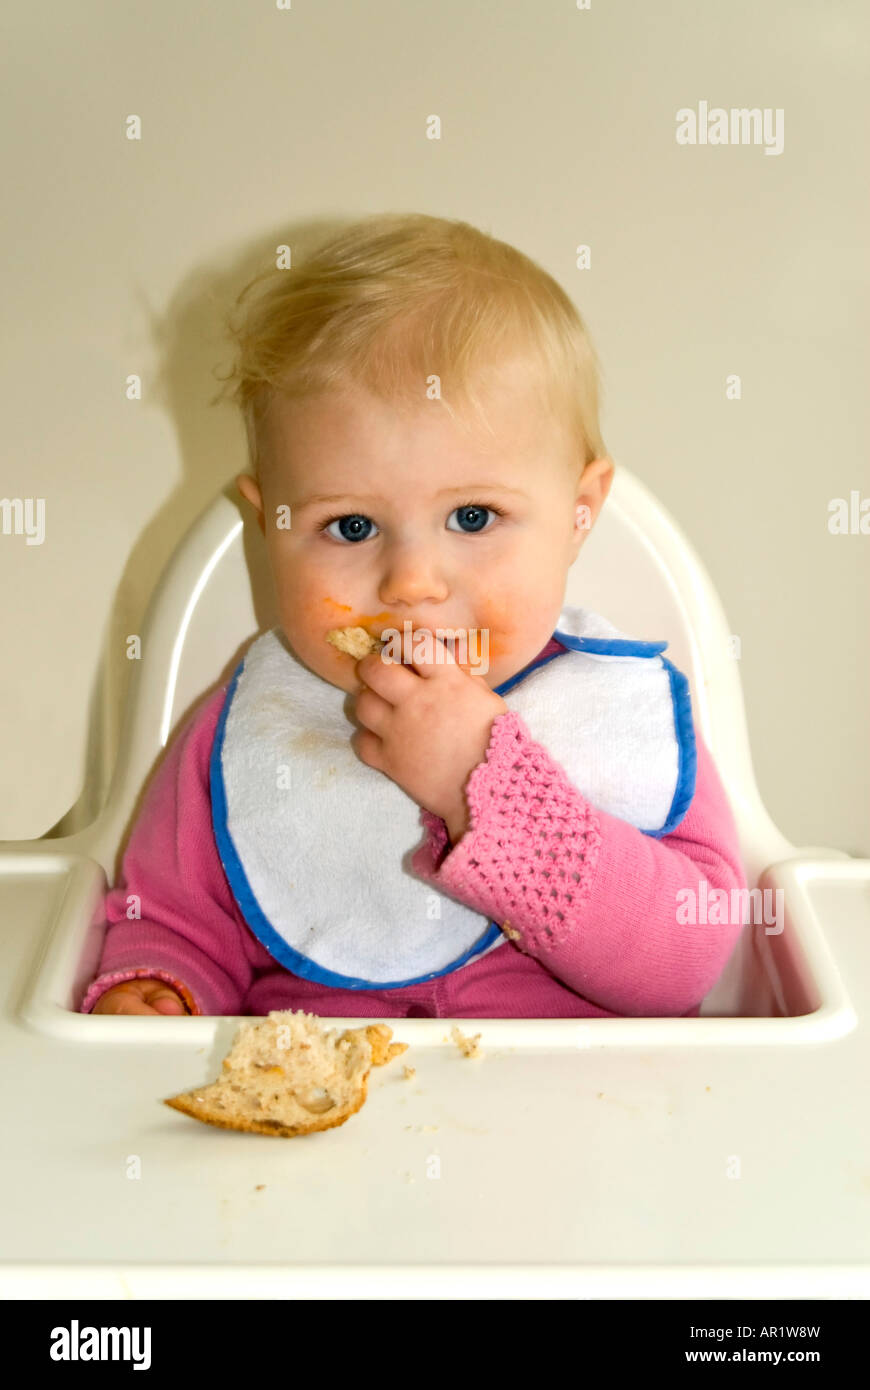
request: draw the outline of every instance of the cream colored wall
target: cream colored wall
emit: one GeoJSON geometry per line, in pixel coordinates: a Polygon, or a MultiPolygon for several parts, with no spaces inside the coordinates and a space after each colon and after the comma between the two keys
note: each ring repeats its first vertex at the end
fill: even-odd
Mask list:
{"type": "Polygon", "coordinates": [[[0,838],[39,837],[80,795],[102,642],[123,673],[123,636],[136,632],[160,570],[195,515],[244,465],[242,429],[227,405],[213,407],[211,367],[227,359],[216,336],[218,309],[278,242],[300,249],[330,221],[380,210],[417,210],[464,218],[525,250],[566,286],[587,319],[605,366],[604,434],[612,454],[651,486],[703,555],[742,647],[741,663],[758,783],[771,814],[791,841],[870,854],[868,687],[870,536],[829,533],[829,501],[869,493],[866,169],[862,169],[870,60],[870,11],[859,3],[591,3],[413,4],[175,5],[121,6],[93,1],[72,7],[17,7],[2,99],[6,200],[3,273],[4,452],[0,496],[45,499],[44,542],[0,534],[0,838]],[[784,148],[676,144],[676,110],[699,105],[783,109],[784,148]],[[126,379],[141,374],[143,400],[126,400],[126,379]],[[128,115],[142,117],[141,141],[124,138],[128,115]],[[577,244],[591,245],[591,269],[575,268],[577,244]],[[742,399],[725,399],[728,374],[740,375],[742,399]],[[425,135],[433,113],[444,123],[440,141],[425,135]]]}

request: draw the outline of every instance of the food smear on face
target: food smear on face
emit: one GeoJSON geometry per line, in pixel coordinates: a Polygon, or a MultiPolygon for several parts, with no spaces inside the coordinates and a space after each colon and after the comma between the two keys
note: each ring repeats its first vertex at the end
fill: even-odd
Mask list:
{"type": "Polygon", "coordinates": [[[510,606],[507,602],[494,599],[487,593],[481,605],[484,619],[481,628],[488,632],[488,652],[490,664],[505,657],[510,653],[510,642],[506,639],[510,629],[510,606]]]}
{"type": "MultiPolygon", "coordinates": [[[[467,660],[458,659],[466,649],[462,642],[445,641],[454,660],[462,669],[473,672],[484,654],[490,663],[509,654],[510,605],[486,594],[481,605],[485,615],[485,624],[467,631],[467,660]]],[[[390,628],[397,633],[405,651],[404,619],[386,610],[375,613],[358,614],[355,623],[330,629],[325,635],[326,640],[338,650],[358,660],[368,654],[382,649],[387,638],[369,631],[374,626],[379,634],[390,628]]],[[[353,612],[352,606],[340,603],[331,596],[324,596],[323,600],[336,614],[353,612]]],[[[461,633],[463,629],[458,629],[445,622],[432,629],[434,636],[440,631],[461,633]]],[[[426,628],[416,625],[413,633],[426,632],[426,628]]]]}

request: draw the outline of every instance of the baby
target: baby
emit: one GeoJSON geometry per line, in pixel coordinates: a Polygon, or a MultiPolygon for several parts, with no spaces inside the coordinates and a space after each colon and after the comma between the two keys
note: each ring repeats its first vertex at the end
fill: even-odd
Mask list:
{"type": "Polygon", "coordinates": [[[695,1015],[736,945],[740,923],[689,928],[677,919],[685,889],[745,887],[734,822],[711,756],[693,729],[688,682],[661,654],[667,644],[627,638],[596,612],[563,605],[567,574],[606,501],[614,471],[599,431],[596,357],[575,306],[555,281],[520,252],[459,221],[400,214],[366,219],[321,246],[300,269],[270,271],[242,292],[234,395],[246,422],[252,469],[237,481],[264,534],[280,622],[253,642],[231,680],[207,696],[176,732],[149,788],[125,852],[120,880],[105,898],[107,929],[99,971],[79,1007],[97,1013],[243,1015],[298,1008],[324,1016],[555,1017],[695,1015]]]}

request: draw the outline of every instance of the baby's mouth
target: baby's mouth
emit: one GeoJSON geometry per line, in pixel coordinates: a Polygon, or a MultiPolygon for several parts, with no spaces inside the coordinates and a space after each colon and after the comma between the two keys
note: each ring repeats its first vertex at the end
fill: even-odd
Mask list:
{"type": "MultiPolygon", "coordinates": [[[[412,644],[419,634],[431,633],[434,641],[438,630],[422,624],[413,626],[410,633],[412,644]]],[[[458,642],[462,638],[450,636],[439,636],[438,640],[454,654],[458,642]]],[[[404,641],[404,632],[403,628],[390,629],[386,628],[378,635],[381,642],[388,641],[387,633],[398,631],[400,640],[404,641]]],[[[462,631],[457,629],[451,629],[451,631],[462,631]]]]}
{"type": "MultiPolygon", "coordinates": [[[[374,626],[352,625],[339,629],[331,629],[326,635],[326,640],[339,650],[357,659],[371,651],[394,649],[396,636],[404,660],[410,650],[418,651],[417,639],[420,634],[428,634],[434,639],[439,631],[422,624],[413,625],[410,620],[404,620],[401,627],[384,625],[377,631],[374,626]]],[[[440,632],[446,634],[436,638],[449,653],[452,661],[458,661],[463,649],[464,629],[441,628],[440,632]]]]}

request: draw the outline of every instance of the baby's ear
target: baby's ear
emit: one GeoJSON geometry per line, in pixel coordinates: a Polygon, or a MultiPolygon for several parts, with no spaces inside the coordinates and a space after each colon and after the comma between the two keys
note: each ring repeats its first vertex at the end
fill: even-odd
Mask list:
{"type": "Polygon", "coordinates": [[[261,530],[265,535],[265,519],[261,493],[256,479],[250,475],[242,474],[236,478],[237,488],[244,499],[248,501],[257,513],[257,519],[261,530]]]}
{"type": "Polygon", "coordinates": [[[591,460],[585,467],[580,480],[576,499],[578,524],[581,529],[588,531],[597,518],[609,493],[614,473],[614,465],[609,456],[591,460]]]}

